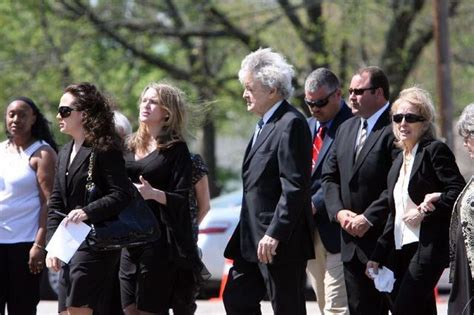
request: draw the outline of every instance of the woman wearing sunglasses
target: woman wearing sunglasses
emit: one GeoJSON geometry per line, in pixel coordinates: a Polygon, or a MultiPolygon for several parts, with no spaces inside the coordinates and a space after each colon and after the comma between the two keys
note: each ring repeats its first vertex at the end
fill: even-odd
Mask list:
{"type": "MultiPolygon", "coordinates": [[[[89,83],[81,83],[68,86],[60,100],[57,117],[61,132],[71,136],[72,140],[63,147],[58,156],[57,171],[49,204],[48,225],[48,240],[62,221],[66,224],[74,224],[84,221],[88,223],[96,223],[118,214],[131,199],[131,184],[126,173],[122,150],[122,142],[115,130],[112,111],[109,102],[95,86],[89,83]],[[99,198],[89,203],[86,199],[86,184],[91,153],[94,152],[94,157],[92,179],[100,193],[99,198]]],[[[109,267],[117,264],[120,257],[120,251],[103,252],[93,251],[83,242],[69,263],[63,263],[56,257],[47,256],[47,266],[56,271],[60,271],[58,301],[58,313],[63,314],[91,314],[107,304],[103,301],[110,293],[110,287],[117,270],[109,267]]]]}
{"type": "Polygon", "coordinates": [[[449,264],[449,224],[453,205],[465,183],[456,164],[454,156],[449,147],[435,138],[434,109],[429,92],[417,87],[412,87],[402,91],[392,107],[393,132],[402,151],[394,162],[387,178],[387,190],[383,192],[387,207],[390,211],[384,232],[378,240],[377,245],[367,266],[367,273],[370,278],[370,267],[377,275],[379,265],[388,265],[393,269],[396,281],[392,295],[393,304],[392,315],[425,314],[437,314],[434,289],[443,271],[449,264]]]}

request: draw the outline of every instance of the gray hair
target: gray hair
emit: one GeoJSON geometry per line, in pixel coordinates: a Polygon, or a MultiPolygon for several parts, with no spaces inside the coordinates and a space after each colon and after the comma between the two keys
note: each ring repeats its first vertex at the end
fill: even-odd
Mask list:
{"type": "Polygon", "coordinates": [[[294,74],[294,70],[292,65],[288,64],[284,56],[276,52],[272,52],[271,48],[261,48],[246,56],[241,63],[241,68],[238,74],[239,80],[243,85],[247,75],[252,75],[256,79],[264,86],[270,88],[276,88],[280,95],[285,99],[290,98],[293,92],[292,81],[294,74]]]}
{"type": "Polygon", "coordinates": [[[114,121],[116,130],[122,137],[126,137],[132,133],[132,127],[127,117],[121,113],[117,111],[114,111],[114,121]]]}
{"type": "Polygon", "coordinates": [[[333,91],[339,88],[340,84],[339,80],[335,74],[326,68],[318,68],[310,73],[305,82],[305,91],[312,93],[316,92],[320,87],[325,86],[331,91],[333,91]]]}
{"type": "Polygon", "coordinates": [[[474,103],[471,103],[465,107],[459,119],[457,124],[458,132],[462,137],[466,137],[474,133],[474,103]]]}

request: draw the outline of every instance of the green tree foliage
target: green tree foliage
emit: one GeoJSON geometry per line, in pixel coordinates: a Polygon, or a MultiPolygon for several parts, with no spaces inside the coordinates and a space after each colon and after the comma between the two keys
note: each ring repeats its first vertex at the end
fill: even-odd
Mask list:
{"type": "MultiPolygon", "coordinates": [[[[137,100],[142,89],[150,81],[166,80],[186,91],[198,114],[205,117],[202,128],[192,130],[201,145],[195,149],[200,151],[210,166],[212,190],[216,194],[219,186],[215,177],[218,164],[216,158],[216,137],[223,134],[248,138],[253,130],[254,117],[245,113],[245,106],[241,98],[242,89],[236,77],[242,57],[260,47],[271,47],[285,55],[296,70],[294,103],[306,112],[302,100],[304,79],[315,67],[328,66],[340,76],[345,91],[353,72],[362,65],[378,65],[384,68],[390,77],[393,99],[404,86],[420,84],[435,94],[435,55],[433,46],[432,3],[428,0],[335,0],[331,1],[315,0],[166,0],[162,1],[140,0],[32,0],[0,2],[0,30],[2,38],[0,53],[1,86],[0,95],[0,108],[2,112],[9,98],[15,95],[28,95],[40,104],[50,119],[54,121],[55,109],[63,88],[72,82],[91,81],[112,95],[120,109],[136,124],[137,100]]],[[[473,85],[474,62],[472,25],[474,21],[474,3],[466,0],[450,0],[450,20],[453,61],[453,97],[459,113],[463,106],[474,99],[474,92],[468,87],[473,85]]]]}

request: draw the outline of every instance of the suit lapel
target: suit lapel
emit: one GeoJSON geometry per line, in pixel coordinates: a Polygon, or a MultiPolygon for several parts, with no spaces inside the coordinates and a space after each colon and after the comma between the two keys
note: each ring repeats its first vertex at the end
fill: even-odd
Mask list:
{"type": "Polygon", "coordinates": [[[307,120],[308,122],[309,127],[311,132],[312,139],[314,139],[316,132],[316,120],[315,118],[311,118],[307,120]]]}
{"type": "Polygon", "coordinates": [[[344,155],[347,155],[347,158],[342,159],[342,163],[344,163],[347,170],[353,169],[354,165],[355,146],[358,130],[360,126],[360,118],[353,118],[350,123],[347,130],[348,130],[347,134],[342,134],[338,139],[342,145],[344,149],[344,155]]]}
{"type": "Polygon", "coordinates": [[[263,127],[260,133],[253,146],[251,146],[253,138],[253,136],[250,140],[249,146],[247,148],[248,154],[244,157],[243,168],[248,164],[252,157],[261,145],[264,143],[275,127],[275,124],[282,115],[284,113],[287,111],[287,104],[284,100],[282,104],[281,104],[263,127]]]}
{"type": "MultiPolygon", "coordinates": [[[[384,128],[387,124],[387,120],[389,119],[389,111],[390,107],[388,107],[382,114],[374,126],[367,139],[359,154],[358,159],[354,162],[355,164],[353,170],[353,175],[361,165],[370,151],[381,135],[383,134],[384,128]]],[[[353,152],[355,147],[355,140],[353,146],[353,152]]],[[[360,123],[359,126],[360,128],[360,123]]]]}
{"type": "Polygon", "coordinates": [[[84,162],[88,159],[93,149],[89,147],[85,147],[83,144],[79,150],[76,155],[70,166],[68,172],[67,183],[68,187],[71,183],[75,175],[81,167],[84,162]]]}
{"type": "Polygon", "coordinates": [[[403,162],[403,153],[401,152],[394,161],[391,169],[388,175],[387,180],[387,186],[389,190],[389,191],[393,192],[394,188],[399,176],[400,170],[402,166],[403,162]]]}
{"type": "Polygon", "coordinates": [[[425,144],[424,143],[420,143],[415,154],[415,155],[411,172],[410,176],[410,180],[412,179],[413,175],[417,173],[418,170],[421,166],[423,159],[425,151],[423,148],[425,144]]]}
{"type": "Polygon", "coordinates": [[[72,141],[64,145],[64,149],[61,152],[61,157],[59,160],[58,171],[58,175],[57,177],[59,181],[61,196],[63,200],[67,200],[66,195],[66,191],[67,167],[70,154],[72,147],[72,141]]]}
{"type": "Polygon", "coordinates": [[[320,165],[328,152],[329,147],[330,147],[334,140],[333,137],[329,136],[329,134],[327,134],[324,139],[323,144],[320,149],[317,160],[315,166],[312,171],[312,175],[320,165]]]}

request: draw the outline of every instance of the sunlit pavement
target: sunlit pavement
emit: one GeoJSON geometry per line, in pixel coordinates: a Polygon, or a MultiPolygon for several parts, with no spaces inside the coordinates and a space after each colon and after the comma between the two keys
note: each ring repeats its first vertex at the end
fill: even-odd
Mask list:
{"type": "MultiPolygon", "coordinates": [[[[199,300],[196,315],[221,315],[225,314],[224,308],[222,302],[223,301],[213,301],[199,300]]],[[[41,301],[38,307],[37,315],[50,315],[57,314],[57,301],[41,301]]],[[[448,295],[440,295],[437,302],[438,310],[438,315],[443,315],[447,314],[447,305],[448,295]]],[[[307,302],[306,306],[308,315],[316,315],[321,314],[318,309],[316,302],[307,302]]],[[[273,314],[271,306],[269,302],[262,302],[262,315],[268,315],[273,314]]]]}

